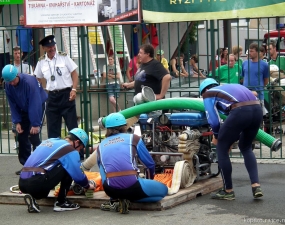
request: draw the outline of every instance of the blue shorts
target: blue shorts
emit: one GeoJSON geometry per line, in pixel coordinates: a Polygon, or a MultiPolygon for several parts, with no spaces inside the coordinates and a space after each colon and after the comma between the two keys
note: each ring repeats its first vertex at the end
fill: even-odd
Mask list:
{"type": "Polygon", "coordinates": [[[107,93],[108,91],[108,97],[116,96],[117,99],[119,96],[120,89],[120,85],[117,83],[112,83],[114,84],[110,84],[106,85],[107,93]]]}

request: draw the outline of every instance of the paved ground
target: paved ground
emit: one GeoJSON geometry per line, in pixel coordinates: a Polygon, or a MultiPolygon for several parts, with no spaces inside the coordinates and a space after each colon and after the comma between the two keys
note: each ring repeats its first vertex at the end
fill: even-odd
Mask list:
{"type": "MultiPolygon", "coordinates": [[[[236,200],[232,201],[221,201],[209,199],[209,195],[202,196],[188,202],[164,211],[131,211],[129,215],[122,215],[117,213],[105,212],[98,209],[81,209],[71,212],[63,212],[59,213],[53,212],[52,207],[42,207],[42,212],[39,214],[29,214],[25,206],[13,205],[0,205],[0,212],[1,224],[6,225],[13,225],[17,224],[28,225],[51,225],[60,224],[64,225],[77,224],[91,225],[98,224],[116,224],[121,225],[130,224],[134,224],[138,225],[143,224],[155,225],[160,224],[193,224],[197,225],[214,224],[232,224],[237,225],[244,224],[248,224],[252,221],[263,224],[277,224],[270,221],[275,220],[285,220],[284,211],[285,205],[284,196],[285,174],[285,165],[273,164],[259,164],[260,181],[265,195],[263,199],[257,200],[253,199],[247,173],[243,164],[233,163],[233,179],[236,196],[236,200]]],[[[17,184],[19,177],[13,174],[19,167],[17,157],[0,155],[0,178],[1,182],[0,189],[0,193],[9,190],[10,186],[17,184]]]]}

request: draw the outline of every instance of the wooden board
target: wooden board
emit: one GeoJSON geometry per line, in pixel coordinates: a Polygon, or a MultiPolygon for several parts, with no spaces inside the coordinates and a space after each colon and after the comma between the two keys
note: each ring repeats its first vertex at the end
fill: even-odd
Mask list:
{"type": "MultiPolygon", "coordinates": [[[[212,178],[200,181],[185,189],[180,189],[178,193],[166,197],[160,201],[155,203],[131,203],[130,209],[139,210],[162,210],[167,209],[196,198],[198,196],[205,195],[214,191],[218,189],[222,188],[223,185],[221,177],[212,178]]],[[[109,200],[109,197],[102,191],[93,193],[93,198],[87,198],[83,195],[69,196],[67,197],[72,201],[78,203],[81,207],[90,208],[99,208],[102,203],[109,200]]],[[[5,192],[0,194],[0,204],[15,204],[20,205],[25,204],[23,198],[24,194],[17,194],[9,192],[5,192]]],[[[51,191],[48,198],[37,201],[41,205],[49,206],[53,206],[55,201],[54,193],[55,192],[51,191]]]]}

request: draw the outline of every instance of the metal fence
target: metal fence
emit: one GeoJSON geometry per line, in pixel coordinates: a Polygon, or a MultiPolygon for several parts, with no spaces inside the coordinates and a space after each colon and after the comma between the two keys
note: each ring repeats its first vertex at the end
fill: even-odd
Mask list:
{"type": "MultiPolygon", "coordinates": [[[[219,79],[220,74],[219,67],[215,71],[216,63],[220,66],[221,60],[219,49],[226,48],[230,54],[234,46],[239,46],[243,49],[236,59],[248,60],[246,53],[250,44],[254,42],[261,46],[267,47],[273,40],[277,45],[277,52],[283,55],[285,34],[282,29],[276,29],[276,24],[281,24],[285,22],[284,18],[256,18],[254,19],[224,20],[154,24],[123,25],[95,27],[72,27],[32,29],[33,35],[33,52],[27,58],[27,62],[36,61],[44,53],[38,43],[44,36],[51,34],[55,35],[57,45],[57,49],[68,53],[73,60],[77,63],[80,81],[78,87],[77,110],[80,125],[90,132],[90,145],[96,143],[104,136],[104,132],[97,128],[97,118],[107,115],[113,111],[108,99],[105,82],[102,78],[103,68],[108,62],[108,56],[113,55],[119,71],[122,76],[119,83],[128,82],[127,72],[130,61],[137,52],[137,46],[147,42],[156,46],[156,50],[163,50],[171,73],[172,67],[172,60],[184,54],[184,63],[186,71],[190,72],[191,67],[189,63],[193,55],[197,56],[197,68],[205,77],[211,74],[219,79]]],[[[266,103],[269,113],[265,119],[267,132],[281,139],[283,135],[282,125],[284,117],[282,97],[284,92],[282,82],[271,79],[269,84],[265,89],[266,103]]],[[[0,7],[1,11],[0,19],[1,27],[5,28],[10,38],[8,45],[8,50],[10,57],[10,62],[14,62],[13,48],[19,45],[16,41],[16,32],[23,10],[22,5],[8,5],[0,7]]],[[[0,127],[1,131],[0,144],[0,153],[14,154],[17,150],[13,149],[14,137],[11,131],[11,117],[3,86],[0,91],[1,107],[0,127]]],[[[185,77],[179,76],[171,80],[171,86],[167,94],[166,98],[199,95],[198,88],[202,77],[185,77]]],[[[133,90],[125,90],[121,88],[117,99],[121,110],[133,106],[133,90]]],[[[261,145],[261,149],[254,150],[258,158],[283,158],[283,150],[272,154],[265,146],[261,145]]],[[[5,30],[1,29],[0,34],[5,46],[5,30]]],[[[47,138],[45,125],[42,131],[42,139],[47,138]]],[[[239,153],[232,150],[232,157],[240,157],[239,153]]],[[[282,73],[278,72],[276,76],[282,79],[282,73]]],[[[266,52],[265,56],[270,57],[270,53],[266,52]]],[[[63,123],[63,136],[65,132],[65,127],[63,123]]],[[[228,61],[229,55],[224,58],[228,61]]],[[[230,71],[227,75],[230,79],[230,71]]],[[[9,63],[4,60],[4,64],[9,63]]]]}

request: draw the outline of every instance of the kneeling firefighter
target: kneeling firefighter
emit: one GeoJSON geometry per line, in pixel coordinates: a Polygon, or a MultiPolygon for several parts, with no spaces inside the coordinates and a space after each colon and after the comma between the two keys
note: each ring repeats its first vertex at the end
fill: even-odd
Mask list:
{"type": "Polygon", "coordinates": [[[106,137],[97,148],[97,159],[101,177],[105,193],[111,198],[108,202],[102,204],[100,209],[107,211],[118,211],[123,214],[129,213],[128,209],[130,201],[139,202],[155,202],[159,201],[167,195],[168,191],[167,187],[163,184],[157,181],[153,180],[155,173],[155,164],[152,158],[140,137],[134,134],[126,134],[127,124],[125,117],[119,113],[113,113],[106,117],[105,126],[107,128],[106,137]],[[139,169],[138,169],[136,161],[137,156],[147,169],[147,180],[138,176],[139,169]]]}

